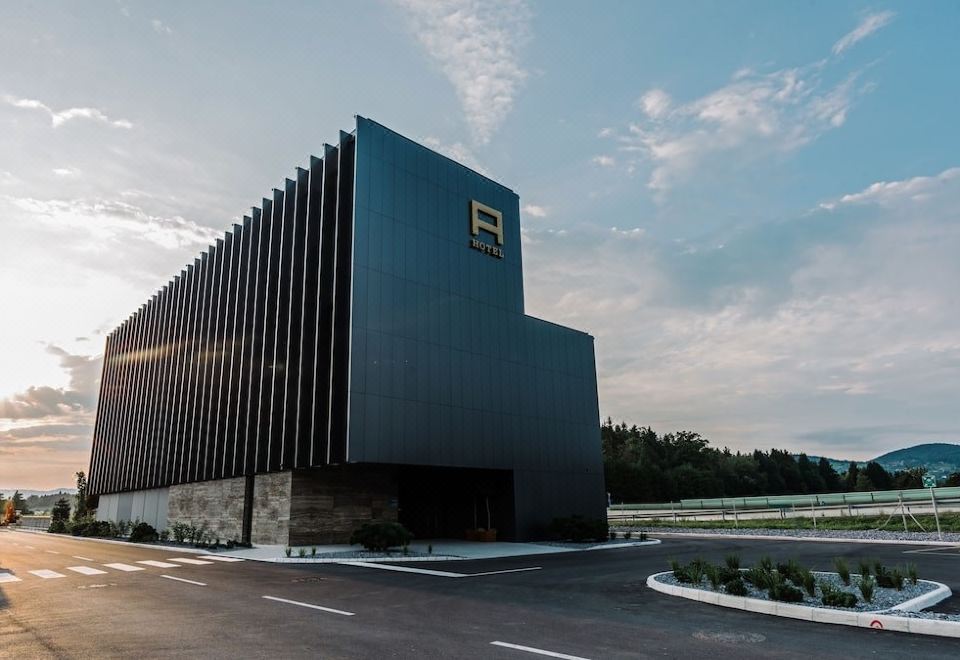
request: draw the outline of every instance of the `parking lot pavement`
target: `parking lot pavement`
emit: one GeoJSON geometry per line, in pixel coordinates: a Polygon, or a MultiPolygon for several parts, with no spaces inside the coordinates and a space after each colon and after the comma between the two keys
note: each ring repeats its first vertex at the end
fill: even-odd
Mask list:
{"type": "MultiPolygon", "coordinates": [[[[905,547],[703,539],[670,539],[660,546],[479,561],[430,562],[429,572],[375,569],[368,566],[224,562],[174,550],[116,545],[36,534],[0,532],[0,564],[22,580],[0,584],[0,658],[180,657],[198,655],[229,658],[538,658],[734,657],[739,658],[886,657],[960,658],[960,641],[815,624],[724,609],[661,595],[645,587],[646,576],[666,569],[671,557],[684,561],[699,556],[716,561],[736,551],[747,564],[763,555],[798,559],[814,568],[828,569],[834,556],[878,558],[892,564],[915,560],[922,576],[945,582],[960,592],[960,558],[935,552],[904,554],[905,547]],[[64,578],[42,577],[28,572],[50,570],[64,578]],[[72,572],[69,567],[89,567],[105,573],[72,572]],[[122,564],[143,570],[116,569],[108,564],[122,564]]],[[[410,569],[428,568],[411,562],[410,569]]]]}

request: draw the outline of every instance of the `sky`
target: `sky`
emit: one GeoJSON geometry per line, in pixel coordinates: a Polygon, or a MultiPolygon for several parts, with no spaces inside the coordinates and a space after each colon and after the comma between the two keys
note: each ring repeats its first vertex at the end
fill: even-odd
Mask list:
{"type": "Polygon", "coordinates": [[[491,0],[390,0],[341,3],[135,2],[4,2],[0,15],[0,488],[52,488],[73,484],[73,473],[88,464],[105,335],[265,194],[363,114],[507,184],[520,195],[527,313],[590,332],[596,339],[601,415],[667,432],[687,428],[735,451],[774,447],[840,458],[864,459],[919,442],[960,442],[960,71],[960,5],[955,2],[534,2],[491,0]]]}

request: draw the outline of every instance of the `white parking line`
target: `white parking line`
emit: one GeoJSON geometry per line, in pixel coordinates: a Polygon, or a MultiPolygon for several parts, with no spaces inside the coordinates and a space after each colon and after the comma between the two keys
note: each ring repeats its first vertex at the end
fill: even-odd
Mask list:
{"type": "Polygon", "coordinates": [[[354,616],[354,613],[336,609],[321,606],[302,602],[295,601],[277,597],[267,596],[266,595],[261,597],[270,600],[299,606],[303,607],[346,616],[354,616]]]}
{"type": "Polygon", "coordinates": [[[209,560],[213,560],[223,562],[241,562],[246,560],[240,558],[224,556],[220,556],[200,555],[201,559],[209,560]]]}
{"type": "Polygon", "coordinates": [[[139,571],[145,570],[144,568],[137,566],[133,566],[128,564],[120,563],[112,563],[108,564],[104,564],[104,566],[117,570],[126,572],[139,571]]]}
{"type": "Polygon", "coordinates": [[[558,658],[565,660],[588,660],[587,658],[560,653],[531,647],[514,644],[499,641],[495,641],[490,643],[493,645],[503,647],[549,657],[558,658]]]}
{"type": "Polygon", "coordinates": [[[49,550],[45,550],[45,552],[52,554],[62,554],[57,551],[49,550]]]}
{"type": "Polygon", "coordinates": [[[466,578],[527,571],[542,570],[542,567],[527,567],[477,573],[460,573],[395,565],[356,561],[343,561],[338,564],[356,566],[401,572],[429,575],[438,577],[453,578],[466,578]]]}
{"type": "Polygon", "coordinates": [[[71,567],[67,567],[67,569],[84,575],[91,575],[106,574],[106,572],[92,567],[84,566],[73,566],[71,567]]]}
{"type": "Polygon", "coordinates": [[[46,579],[58,578],[62,578],[66,577],[66,576],[58,572],[46,569],[42,569],[40,570],[33,570],[28,572],[38,577],[46,579]]]}
{"type": "Polygon", "coordinates": [[[0,572],[0,583],[18,582],[22,579],[10,573],[4,572],[0,572]]]}
{"type": "Polygon", "coordinates": [[[169,558],[168,561],[181,563],[193,565],[208,565],[213,563],[209,561],[205,561],[191,558],[169,558]]]}
{"type": "Polygon", "coordinates": [[[135,563],[161,568],[165,568],[180,567],[180,565],[172,563],[159,561],[155,560],[140,560],[135,563]]]}
{"type": "Polygon", "coordinates": [[[168,579],[191,584],[198,586],[207,586],[206,583],[191,580],[168,575],[161,575],[161,577],[168,579]]]}
{"type": "Polygon", "coordinates": [[[92,562],[96,560],[87,557],[79,556],[73,556],[73,558],[83,561],[87,561],[92,562]]]}

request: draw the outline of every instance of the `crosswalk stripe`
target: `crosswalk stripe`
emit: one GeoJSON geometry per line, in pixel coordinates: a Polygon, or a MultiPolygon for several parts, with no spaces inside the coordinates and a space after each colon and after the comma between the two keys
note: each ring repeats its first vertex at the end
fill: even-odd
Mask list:
{"type": "Polygon", "coordinates": [[[239,562],[246,561],[242,558],[232,557],[226,556],[222,556],[200,555],[200,558],[206,560],[212,560],[222,562],[239,562]]]}
{"type": "Polygon", "coordinates": [[[209,561],[205,561],[191,558],[169,558],[168,561],[181,563],[193,565],[208,565],[213,563],[209,561]]]}
{"type": "Polygon", "coordinates": [[[104,566],[118,570],[128,572],[145,570],[144,568],[137,566],[133,566],[128,564],[120,563],[111,563],[109,564],[104,564],[104,566]]]}
{"type": "Polygon", "coordinates": [[[44,579],[61,578],[67,577],[66,576],[58,572],[46,569],[39,570],[32,570],[27,572],[44,579]]]}
{"type": "Polygon", "coordinates": [[[165,568],[180,567],[180,565],[178,564],[171,563],[153,560],[140,560],[135,563],[161,568],[165,568]]]}
{"type": "Polygon", "coordinates": [[[20,580],[22,579],[10,573],[4,572],[0,572],[0,583],[5,583],[22,581],[20,580]]]}
{"type": "Polygon", "coordinates": [[[104,574],[107,572],[92,567],[86,566],[71,566],[66,569],[85,575],[95,575],[104,574]]]}

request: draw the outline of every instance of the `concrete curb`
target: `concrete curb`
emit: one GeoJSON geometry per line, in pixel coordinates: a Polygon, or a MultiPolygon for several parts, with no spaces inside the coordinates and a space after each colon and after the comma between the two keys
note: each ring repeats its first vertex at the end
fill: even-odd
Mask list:
{"type": "Polygon", "coordinates": [[[517,558],[539,556],[546,554],[562,554],[572,552],[580,552],[628,548],[661,544],[659,539],[649,539],[645,541],[629,542],[599,545],[585,548],[565,548],[561,546],[550,546],[557,549],[547,553],[513,554],[494,555],[483,557],[467,557],[454,555],[414,556],[401,556],[393,555],[381,557],[342,557],[338,558],[324,557],[251,557],[236,553],[225,552],[215,553],[220,555],[239,558],[250,561],[256,561],[272,563],[311,564],[337,564],[359,562],[386,563],[405,562],[470,561],[480,560],[517,558]]]}
{"type": "Polygon", "coordinates": [[[786,536],[714,533],[676,532],[661,532],[645,530],[648,535],[684,537],[759,540],[777,541],[781,540],[792,541],[824,542],[893,545],[907,545],[945,547],[960,547],[960,542],[938,541],[892,540],[820,537],[786,536]]]}
{"type": "Polygon", "coordinates": [[[212,551],[208,549],[203,549],[172,545],[167,545],[152,543],[137,543],[115,539],[109,539],[93,537],[74,536],[69,534],[52,534],[43,530],[27,529],[10,530],[15,531],[48,535],[54,538],[60,538],[84,541],[89,541],[129,546],[133,547],[160,550],[167,550],[191,554],[200,554],[221,555],[230,556],[226,554],[228,553],[212,551]]]}
{"type": "Polygon", "coordinates": [[[955,638],[960,638],[960,621],[947,621],[904,617],[892,613],[898,611],[917,611],[924,607],[928,607],[951,596],[952,592],[945,584],[934,582],[939,587],[935,590],[889,609],[873,612],[857,612],[807,606],[736,596],[659,582],[656,578],[671,573],[667,571],[651,575],[647,579],[647,586],[657,592],[705,603],[752,612],[823,623],[955,638]]]}

